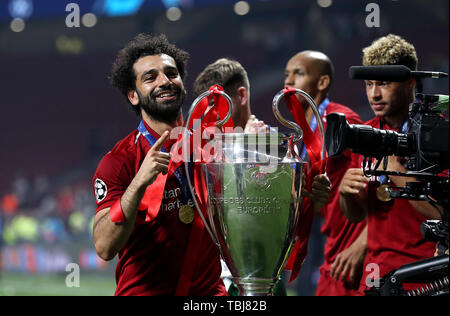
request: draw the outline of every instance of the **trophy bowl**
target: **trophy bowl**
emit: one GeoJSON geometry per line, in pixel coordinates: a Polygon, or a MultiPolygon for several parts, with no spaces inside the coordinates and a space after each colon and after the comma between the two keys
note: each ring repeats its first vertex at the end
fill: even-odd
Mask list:
{"type": "Polygon", "coordinates": [[[207,185],[208,195],[207,221],[220,246],[222,256],[232,275],[232,281],[237,285],[240,295],[251,296],[270,295],[288,258],[294,242],[294,231],[297,224],[300,207],[300,196],[305,163],[289,156],[286,137],[277,133],[269,134],[225,134],[216,136],[217,141],[222,143],[222,157],[216,162],[202,163],[202,173],[207,185]]]}

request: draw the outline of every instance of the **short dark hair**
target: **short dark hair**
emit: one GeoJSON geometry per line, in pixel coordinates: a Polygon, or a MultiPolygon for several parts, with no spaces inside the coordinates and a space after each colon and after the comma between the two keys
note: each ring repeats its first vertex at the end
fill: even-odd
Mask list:
{"type": "MultiPolygon", "coordinates": [[[[183,81],[187,74],[186,68],[189,55],[187,52],[178,48],[169,42],[166,36],[162,34],[154,36],[144,33],[140,33],[131,40],[124,48],[120,50],[112,66],[111,73],[109,77],[110,83],[119,90],[129,103],[128,96],[128,90],[136,90],[136,75],[133,66],[136,61],[141,57],[165,54],[173,58],[175,61],[180,76],[183,81]]],[[[140,109],[132,105],[132,109],[140,116],[140,109]]]]}
{"type": "Polygon", "coordinates": [[[193,89],[195,98],[213,85],[217,84],[223,87],[226,93],[233,97],[235,91],[238,87],[242,86],[249,90],[249,82],[247,72],[240,63],[235,60],[225,58],[221,58],[206,67],[198,76],[194,83],[193,89]]]}
{"type": "Polygon", "coordinates": [[[333,64],[330,58],[325,54],[323,52],[310,50],[306,50],[301,52],[294,56],[306,56],[314,65],[314,69],[319,77],[326,75],[328,75],[330,79],[329,85],[327,89],[331,87],[335,74],[335,69],[333,64]]]}
{"type": "Polygon", "coordinates": [[[334,79],[335,73],[335,69],[333,64],[331,60],[327,57],[327,59],[322,61],[323,60],[317,61],[319,64],[321,68],[321,75],[328,75],[330,79],[330,82],[329,87],[330,87],[334,79]]]}

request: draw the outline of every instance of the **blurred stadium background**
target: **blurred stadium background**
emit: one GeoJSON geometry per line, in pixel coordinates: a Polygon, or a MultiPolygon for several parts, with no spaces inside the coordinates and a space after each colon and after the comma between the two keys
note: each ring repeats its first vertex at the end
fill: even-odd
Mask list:
{"type": "MultiPolygon", "coordinates": [[[[96,256],[92,243],[92,221],[95,209],[91,178],[99,160],[119,140],[137,126],[137,118],[128,109],[121,97],[108,83],[107,77],[113,60],[118,50],[138,32],[161,33],[191,54],[186,85],[189,94],[183,109],[188,109],[192,101],[192,83],[203,67],[221,57],[231,57],[241,62],[248,72],[251,84],[252,112],[271,125],[277,125],[270,108],[272,97],[283,87],[285,64],[292,55],[301,50],[312,49],[323,51],[333,60],[336,68],[336,78],[330,93],[332,99],[352,107],[366,120],[371,116],[361,82],[349,80],[347,72],[350,65],[361,65],[361,49],[378,37],[391,33],[399,34],[414,44],[419,52],[419,70],[436,70],[448,72],[449,65],[448,0],[333,0],[109,0],[0,0],[0,89],[1,93],[0,146],[0,295],[112,295],[115,289],[114,272],[115,260],[105,263],[96,256]],[[66,288],[67,264],[71,262],[77,263],[81,270],[80,288],[66,288]],[[380,28],[366,27],[366,5],[373,2],[380,6],[380,28]],[[80,27],[66,27],[66,5],[74,2],[80,9],[80,27]]],[[[316,220],[308,256],[299,279],[288,287],[290,295],[313,295],[322,258],[323,237],[319,233],[320,220],[316,220]]],[[[448,94],[448,79],[424,83],[424,92],[448,94]]]]}

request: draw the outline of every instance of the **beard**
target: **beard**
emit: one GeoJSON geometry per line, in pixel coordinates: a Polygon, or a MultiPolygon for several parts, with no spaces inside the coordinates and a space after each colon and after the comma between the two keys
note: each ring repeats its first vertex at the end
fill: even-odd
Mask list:
{"type": "Polygon", "coordinates": [[[150,94],[146,96],[142,95],[138,90],[136,90],[139,100],[139,104],[142,109],[154,120],[166,123],[171,123],[177,120],[182,105],[186,96],[185,90],[177,86],[174,85],[167,88],[163,88],[155,90],[150,94]],[[155,97],[162,92],[171,92],[176,94],[176,98],[173,100],[158,102],[155,97]]]}

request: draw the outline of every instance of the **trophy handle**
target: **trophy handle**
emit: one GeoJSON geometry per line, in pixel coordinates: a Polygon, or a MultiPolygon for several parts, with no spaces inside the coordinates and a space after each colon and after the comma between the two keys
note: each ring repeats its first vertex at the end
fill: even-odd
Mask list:
{"type": "MultiPolygon", "coordinates": [[[[190,178],[189,167],[189,161],[190,159],[188,151],[184,149],[184,164],[187,181],[195,206],[200,217],[213,241],[219,248],[221,251],[221,248],[218,237],[214,234],[212,229],[212,225],[208,225],[208,223],[203,215],[199,206],[198,199],[190,178]]],[[[196,98],[192,104],[187,117],[186,123],[186,127],[183,132],[183,145],[185,149],[187,148],[187,137],[190,132],[188,128],[192,116],[195,109],[202,100],[210,95],[214,91],[208,90],[201,94],[196,98]]],[[[229,120],[232,114],[233,103],[231,99],[225,92],[221,91],[216,91],[227,100],[229,106],[227,114],[224,118],[216,123],[216,126],[220,128],[229,120]]],[[[193,130],[199,128],[204,117],[204,114],[192,127],[193,130]]]]}
{"type": "MultiPolygon", "coordinates": [[[[285,95],[285,91],[281,89],[275,96],[272,103],[272,109],[275,116],[280,123],[289,128],[293,129],[298,133],[297,137],[293,141],[294,144],[302,140],[303,136],[303,131],[299,125],[294,122],[288,120],[283,117],[279,111],[278,106],[281,99],[285,95]]],[[[321,159],[325,159],[325,145],[324,136],[325,136],[323,123],[317,106],[311,96],[307,93],[299,89],[295,89],[297,94],[302,95],[307,101],[313,110],[319,129],[320,134],[322,141],[322,148],[321,159]]]]}

